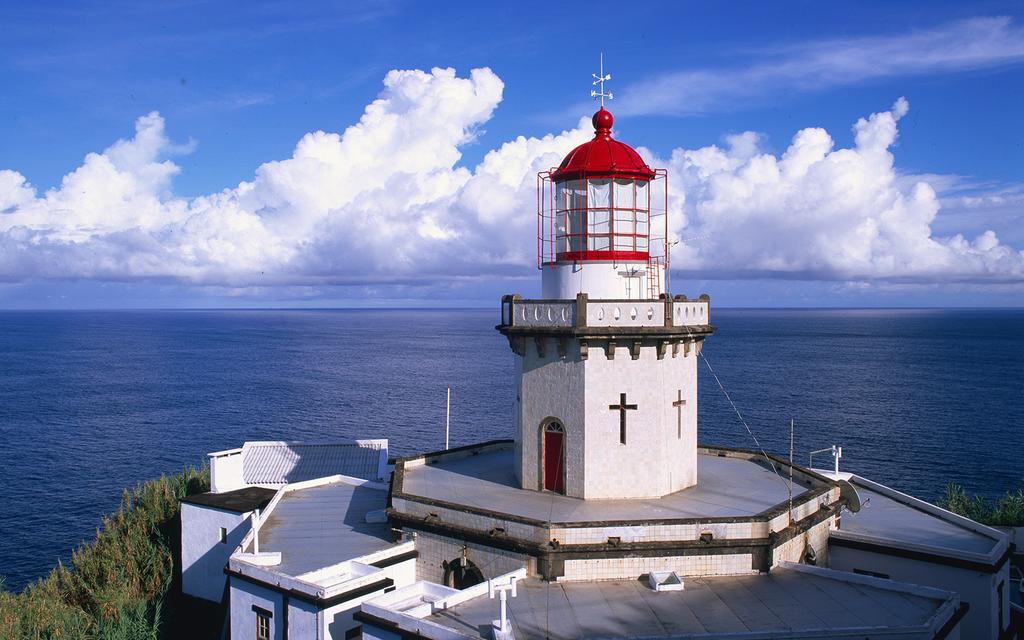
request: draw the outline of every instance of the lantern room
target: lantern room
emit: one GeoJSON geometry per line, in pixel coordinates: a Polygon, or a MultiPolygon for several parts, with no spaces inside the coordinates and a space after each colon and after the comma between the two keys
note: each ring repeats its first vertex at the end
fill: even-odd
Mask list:
{"type": "Polygon", "coordinates": [[[667,219],[667,171],[651,169],[634,149],[611,136],[612,114],[603,107],[593,116],[594,138],[571,151],[557,168],[538,174],[538,265],[542,270],[543,298],[571,299],[579,293],[587,293],[592,298],[656,299],[663,291],[664,272],[668,268],[667,219]]]}

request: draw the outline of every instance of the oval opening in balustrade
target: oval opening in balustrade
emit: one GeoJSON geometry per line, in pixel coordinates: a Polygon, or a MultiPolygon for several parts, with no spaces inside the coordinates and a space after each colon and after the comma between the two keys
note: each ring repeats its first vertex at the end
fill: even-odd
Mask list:
{"type": "Polygon", "coordinates": [[[603,321],[604,317],[604,311],[603,307],[599,307],[597,313],[597,318],[599,321],[603,321]]]}
{"type": "Polygon", "coordinates": [[[619,320],[621,315],[621,312],[619,307],[615,307],[614,309],[613,316],[615,320],[619,320]]]}
{"type": "Polygon", "coordinates": [[[654,311],[652,307],[649,307],[647,311],[647,317],[648,321],[653,319],[654,311]]]}
{"type": "Polygon", "coordinates": [[[535,307],[534,310],[534,320],[539,320],[540,318],[540,311],[539,307],[535,307]]]}
{"type": "Polygon", "coordinates": [[[561,319],[562,321],[566,321],[568,320],[568,316],[567,309],[563,307],[561,311],[561,319]]]}
{"type": "Polygon", "coordinates": [[[553,321],[554,318],[553,311],[550,307],[547,310],[547,317],[548,321],[553,321]]]}
{"type": "Polygon", "coordinates": [[[632,307],[630,311],[630,316],[631,320],[636,320],[638,313],[636,307],[632,307]]]}

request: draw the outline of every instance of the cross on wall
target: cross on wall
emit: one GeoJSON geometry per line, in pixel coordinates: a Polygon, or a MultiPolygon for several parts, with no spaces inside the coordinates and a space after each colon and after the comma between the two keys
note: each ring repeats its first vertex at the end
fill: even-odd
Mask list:
{"type": "Polygon", "coordinates": [[[681,439],[682,423],[681,421],[682,417],[682,409],[685,404],[686,406],[686,400],[682,398],[681,390],[677,390],[677,400],[672,402],[672,406],[677,407],[677,438],[681,439]]]}
{"type": "Polygon", "coordinates": [[[620,399],[618,404],[609,405],[609,409],[619,411],[620,423],[620,444],[626,444],[626,411],[631,410],[635,410],[639,407],[635,404],[627,404],[626,393],[620,393],[620,399]]]}

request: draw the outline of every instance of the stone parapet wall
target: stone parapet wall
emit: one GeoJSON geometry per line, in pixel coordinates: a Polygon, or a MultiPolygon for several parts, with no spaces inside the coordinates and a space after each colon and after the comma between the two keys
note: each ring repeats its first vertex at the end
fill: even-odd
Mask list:
{"type": "Polygon", "coordinates": [[[445,524],[482,533],[486,535],[499,535],[503,538],[509,537],[536,544],[545,544],[550,540],[549,531],[543,523],[531,524],[519,522],[496,514],[492,516],[433,504],[429,505],[402,499],[394,499],[393,508],[406,516],[413,517],[429,524],[445,524]]]}
{"type": "MultiPolygon", "coordinates": [[[[542,545],[554,541],[558,546],[606,544],[613,537],[622,543],[694,542],[709,534],[713,540],[750,540],[767,539],[769,534],[786,529],[790,523],[785,512],[768,522],[752,516],[748,518],[736,518],[734,522],[711,521],[684,523],[661,522],[613,523],[596,523],[580,526],[566,526],[567,523],[548,523],[514,518],[507,514],[483,514],[457,507],[423,503],[395,497],[392,508],[405,516],[433,525],[448,525],[506,539],[511,538],[523,542],[542,545]]],[[[811,498],[799,507],[794,507],[795,522],[816,515],[821,509],[821,501],[811,498]]]]}
{"type": "Polygon", "coordinates": [[[702,327],[710,325],[710,300],[706,295],[697,300],[689,300],[682,296],[671,298],[664,296],[656,299],[640,300],[610,299],[590,299],[583,293],[574,300],[524,300],[517,296],[505,296],[502,301],[502,326],[510,328],[647,328],[702,327]]]}
{"type": "Polygon", "coordinates": [[[774,548],[772,556],[772,567],[776,566],[781,562],[804,563],[807,559],[806,552],[808,548],[813,549],[814,564],[818,566],[828,566],[828,542],[830,531],[836,528],[836,517],[831,517],[815,525],[803,533],[796,536],[774,548]]]}
{"type": "Polygon", "coordinates": [[[467,558],[477,566],[485,578],[493,578],[521,568],[527,568],[528,572],[532,572],[532,557],[453,538],[417,531],[415,541],[417,553],[416,568],[417,579],[440,583],[444,580],[444,563],[461,558],[464,546],[467,547],[467,558]]]}
{"type": "Polygon", "coordinates": [[[756,574],[758,572],[752,568],[752,557],[750,553],[693,556],[673,556],[633,558],[566,560],[564,574],[558,581],[632,580],[654,571],[674,571],[681,576],[691,577],[756,574]]]}

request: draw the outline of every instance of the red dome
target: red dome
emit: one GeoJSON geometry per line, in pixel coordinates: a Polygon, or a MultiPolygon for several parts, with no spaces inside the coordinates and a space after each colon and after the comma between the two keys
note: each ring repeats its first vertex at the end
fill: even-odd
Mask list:
{"type": "Polygon", "coordinates": [[[611,136],[611,127],[614,120],[611,113],[602,107],[593,117],[592,121],[595,128],[595,135],[594,139],[577,147],[566,156],[559,167],[551,175],[552,182],[562,182],[567,180],[600,177],[618,177],[640,179],[652,179],[655,173],[643,160],[637,152],[627,144],[614,140],[611,136]]]}

